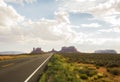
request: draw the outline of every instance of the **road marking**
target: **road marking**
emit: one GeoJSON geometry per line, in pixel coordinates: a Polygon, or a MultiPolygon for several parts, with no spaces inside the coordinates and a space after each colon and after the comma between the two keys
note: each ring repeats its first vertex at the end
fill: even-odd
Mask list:
{"type": "Polygon", "coordinates": [[[28,82],[31,78],[42,66],[50,59],[52,55],[48,57],[37,69],[23,82],[28,82]]]}
{"type": "Polygon", "coordinates": [[[9,63],[11,64],[7,64],[0,67],[4,67],[2,68],[6,67],[11,66],[15,63],[9,63]]]}

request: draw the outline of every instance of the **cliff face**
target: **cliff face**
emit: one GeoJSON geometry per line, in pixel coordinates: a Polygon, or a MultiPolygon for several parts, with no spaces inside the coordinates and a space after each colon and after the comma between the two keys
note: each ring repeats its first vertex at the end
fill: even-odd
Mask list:
{"type": "Polygon", "coordinates": [[[35,54],[43,53],[44,52],[40,49],[42,48],[33,48],[33,51],[30,53],[35,54]]]}
{"type": "Polygon", "coordinates": [[[78,52],[76,48],[73,46],[69,46],[71,47],[62,47],[62,49],[58,52],[64,52],[73,53],[78,52]]]}
{"type": "Polygon", "coordinates": [[[103,53],[104,54],[105,53],[112,54],[116,54],[118,53],[114,50],[96,50],[95,53],[103,53]]]}

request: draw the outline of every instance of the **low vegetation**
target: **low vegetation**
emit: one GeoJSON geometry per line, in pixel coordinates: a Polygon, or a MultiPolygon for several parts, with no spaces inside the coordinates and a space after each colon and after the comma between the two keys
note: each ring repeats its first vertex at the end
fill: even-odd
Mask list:
{"type": "MultiPolygon", "coordinates": [[[[81,62],[77,59],[81,59],[76,55],[71,56],[66,56],[62,54],[63,55],[54,55],[51,59],[47,66],[47,70],[43,73],[39,81],[40,82],[119,82],[119,79],[116,79],[115,76],[120,74],[115,74],[119,72],[118,67],[114,68],[116,67],[109,69],[111,68],[104,67],[100,65],[101,66],[92,63],[86,62],[88,63],[84,62],[81,62]],[[76,56],[76,59],[73,57],[76,56]]],[[[116,77],[119,78],[119,77],[120,76],[116,77]]]]}
{"type": "Polygon", "coordinates": [[[107,71],[111,73],[113,75],[120,75],[120,68],[108,68],[107,71]]]}
{"type": "Polygon", "coordinates": [[[60,54],[67,58],[69,58],[70,63],[71,62],[83,63],[87,64],[85,63],[89,64],[93,64],[97,66],[97,67],[102,66],[109,68],[116,67],[120,67],[120,55],[118,54],[89,54],[85,53],[87,54],[83,53],[62,53],[60,54]]]}
{"type": "Polygon", "coordinates": [[[0,57],[0,61],[13,59],[17,58],[21,58],[29,56],[27,55],[1,55],[0,57]]]}
{"type": "Polygon", "coordinates": [[[77,72],[75,70],[74,72],[74,67],[72,63],[70,64],[68,64],[66,59],[59,55],[54,55],[51,59],[49,63],[48,62],[48,67],[47,71],[43,74],[39,82],[69,82],[67,81],[72,82],[81,82],[81,79],[78,79],[81,77],[79,77],[77,72]]]}
{"type": "Polygon", "coordinates": [[[91,53],[93,54],[81,53],[59,53],[70,61],[68,62],[73,62],[85,64],[90,64],[94,65],[99,72],[103,71],[101,72],[103,72],[106,77],[107,75],[107,79],[111,80],[111,82],[119,82],[120,80],[120,54],[95,54],[91,53]]]}

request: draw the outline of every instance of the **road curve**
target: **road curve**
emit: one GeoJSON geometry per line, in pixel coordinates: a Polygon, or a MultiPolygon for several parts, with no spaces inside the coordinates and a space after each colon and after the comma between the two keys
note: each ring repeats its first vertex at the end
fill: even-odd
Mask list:
{"type": "Polygon", "coordinates": [[[41,74],[45,66],[53,54],[51,52],[50,54],[46,54],[34,56],[25,58],[16,59],[5,61],[0,62],[0,82],[37,82],[39,77],[40,77],[40,72],[41,74]]]}

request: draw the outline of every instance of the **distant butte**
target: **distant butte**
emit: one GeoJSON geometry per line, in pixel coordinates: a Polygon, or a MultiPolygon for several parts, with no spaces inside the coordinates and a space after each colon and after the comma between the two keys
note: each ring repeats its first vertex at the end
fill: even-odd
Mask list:
{"type": "Polygon", "coordinates": [[[41,48],[33,48],[33,52],[32,50],[31,54],[37,54],[44,53],[44,50],[43,52],[41,48]]]}
{"type": "Polygon", "coordinates": [[[118,53],[114,50],[96,50],[95,53],[99,53],[103,54],[107,53],[105,54],[116,54],[118,53]]]}
{"type": "MultiPolygon", "coordinates": [[[[60,51],[55,51],[57,50],[53,49],[50,51],[48,52],[52,53],[50,52],[54,53],[53,52],[57,53],[55,52],[66,53],[75,53],[79,52],[74,46],[71,46],[67,47],[62,47],[60,51]]],[[[32,52],[31,53],[31,54],[35,54],[44,53],[44,51],[40,48],[33,48],[32,52]]]]}
{"type": "Polygon", "coordinates": [[[73,46],[69,46],[71,47],[62,47],[60,51],[59,52],[71,53],[75,53],[79,51],[73,46]]]}

